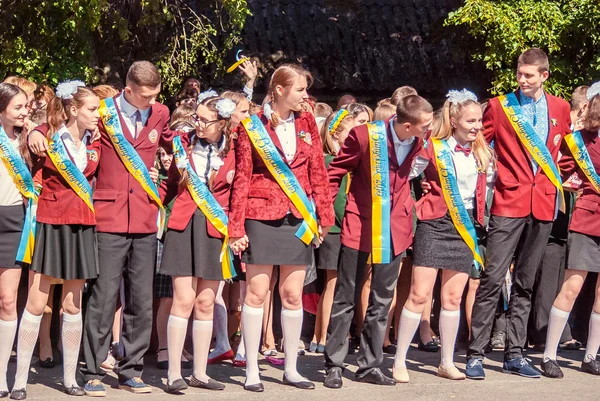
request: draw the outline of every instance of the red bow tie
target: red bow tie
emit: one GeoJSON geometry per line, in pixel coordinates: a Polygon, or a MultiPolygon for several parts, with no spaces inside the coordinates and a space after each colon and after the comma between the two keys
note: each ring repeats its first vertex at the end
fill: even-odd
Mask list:
{"type": "Polygon", "coordinates": [[[472,150],[470,147],[464,147],[459,144],[458,143],[455,147],[455,152],[463,152],[467,158],[470,154],[472,150]]]}

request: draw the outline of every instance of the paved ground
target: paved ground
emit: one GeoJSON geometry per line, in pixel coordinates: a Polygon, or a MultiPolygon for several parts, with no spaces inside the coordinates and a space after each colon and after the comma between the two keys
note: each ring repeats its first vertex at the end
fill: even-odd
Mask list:
{"type": "MultiPolygon", "coordinates": [[[[564,380],[529,379],[503,374],[501,370],[501,353],[495,352],[489,355],[487,362],[487,380],[455,382],[435,376],[440,354],[427,354],[411,348],[409,355],[409,370],[411,374],[411,383],[392,387],[383,387],[352,382],[356,356],[348,357],[349,367],[345,374],[344,388],[337,390],[326,389],[322,384],[324,375],[322,355],[308,354],[299,358],[299,371],[318,384],[315,391],[304,391],[280,384],[283,372],[281,367],[274,367],[264,360],[260,361],[265,392],[256,394],[243,391],[244,369],[234,368],[229,364],[209,366],[209,373],[216,379],[226,383],[227,387],[223,392],[209,392],[191,388],[184,395],[178,396],[167,395],[164,391],[166,372],[157,370],[149,360],[143,379],[155,387],[151,395],[135,395],[118,389],[114,373],[104,381],[107,388],[107,400],[137,400],[143,397],[144,401],[177,399],[244,400],[301,400],[305,401],[316,400],[366,400],[370,401],[399,400],[470,400],[485,401],[499,398],[504,401],[529,400],[600,400],[600,378],[579,372],[580,361],[584,351],[561,352],[559,359],[566,376],[564,380]]],[[[62,366],[49,370],[33,365],[28,388],[28,399],[74,400],[61,392],[62,366]]],[[[458,368],[464,370],[464,349],[456,354],[458,368]]],[[[391,375],[392,357],[386,356],[383,366],[387,374],[391,375]]],[[[11,362],[9,366],[9,382],[11,385],[16,363],[11,362]]],[[[529,354],[535,364],[539,365],[541,354],[529,354]]],[[[187,375],[192,373],[183,371],[187,375]]]]}

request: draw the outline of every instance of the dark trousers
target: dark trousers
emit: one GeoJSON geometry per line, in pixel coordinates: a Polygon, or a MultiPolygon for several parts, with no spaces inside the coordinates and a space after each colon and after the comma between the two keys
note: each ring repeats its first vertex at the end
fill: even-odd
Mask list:
{"type": "MultiPolygon", "coordinates": [[[[334,367],[344,368],[344,360],[348,352],[348,333],[353,319],[356,301],[360,295],[361,289],[360,284],[364,276],[369,253],[353,249],[342,245],[338,262],[338,272],[333,305],[329,324],[325,349],[325,360],[327,369],[334,367]]],[[[397,281],[400,263],[405,253],[401,253],[388,264],[374,264],[372,271],[371,290],[361,337],[358,365],[357,376],[364,376],[383,362],[383,342],[386,330],[387,318],[397,281]]]]}
{"type": "Polygon", "coordinates": [[[524,218],[510,218],[491,215],[488,234],[488,242],[486,267],[482,272],[480,285],[477,292],[473,310],[472,325],[472,340],[467,351],[467,359],[484,357],[484,350],[489,341],[496,307],[500,291],[507,271],[514,257],[515,261],[511,295],[507,317],[507,347],[505,353],[505,359],[520,357],[525,346],[527,333],[527,324],[530,312],[532,291],[538,269],[542,260],[552,227],[552,223],[540,221],[531,216],[524,218]]]}
{"type": "Polygon", "coordinates": [[[155,267],[157,239],[155,234],[127,234],[97,233],[100,270],[99,276],[92,284],[85,319],[83,340],[84,366],[81,371],[85,381],[102,378],[107,374],[99,367],[108,355],[111,339],[111,334],[122,277],[124,278],[125,298],[123,313],[122,341],[124,348],[124,357],[118,364],[118,374],[120,382],[136,377],[141,377],[143,369],[143,357],[149,347],[152,325],[153,280],[155,267]]]}

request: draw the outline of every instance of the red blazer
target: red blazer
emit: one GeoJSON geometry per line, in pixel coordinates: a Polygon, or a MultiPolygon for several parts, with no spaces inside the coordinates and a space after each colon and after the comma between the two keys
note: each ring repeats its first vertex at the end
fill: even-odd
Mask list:
{"type": "MultiPolygon", "coordinates": [[[[433,147],[430,140],[427,141],[428,146],[423,148],[420,153],[420,156],[429,160],[429,164],[424,172],[426,181],[431,185],[430,191],[421,198],[416,204],[416,209],[418,220],[431,220],[441,218],[448,212],[448,208],[443,196],[440,180],[433,151],[433,147]]],[[[486,171],[478,173],[475,197],[476,206],[475,217],[482,227],[484,226],[484,218],[486,199],[486,182],[487,176],[486,171]]]]}
{"type": "MultiPolygon", "coordinates": [[[[371,222],[372,207],[370,158],[367,124],[352,129],[335,159],[330,163],[328,171],[330,191],[332,195],[329,203],[333,203],[343,177],[350,171],[351,181],[344,218],[342,224],[341,241],[345,246],[365,252],[371,252],[372,220],[371,222]]],[[[412,161],[422,148],[424,142],[420,139],[415,139],[412,149],[402,164],[398,164],[393,142],[392,133],[389,127],[389,118],[386,122],[388,141],[388,150],[390,170],[391,235],[395,255],[400,254],[412,244],[413,228],[412,213],[414,204],[408,179],[410,173],[412,161]]]]}
{"type": "MultiPolygon", "coordinates": [[[[198,208],[189,191],[186,187],[179,185],[180,175],[174,160],[169,171],[169,177],[166,184],[169,189],[165,199],[165,204],[169,203],[172,196],[170,193],[175,192],[176,196],[169,219],[168,228],[179,231],[185,230],[193,215],[197,208],[198,208]]],[[[235,171],[235,153],[233,148],[231,148],[224,160],[224,164],[220,167],[210,186],[212,194],[227,214],[229,209],[231,186],[235,171]]],[[[216,238],[222,238],[222,236],[214,226],[207,219],[207,227],[209,235],[216,238]]],[[[194,133],[185,134],[186,140],[182,141],[183,146],[187,148],[189,141],[194,133]]],[[[194,167],[193,157],[189,157],[190,163],[194,167]]]]}
{"type": "MultiPolygon", "coordinates": [[[[64,179],[57,170],[49,157],[40,157],[34,162],[33,175],[41,174],[42,191],[39,198],[36,216],[36,220],[41,223],[61,225],[70,224],[95,225],[96,221],[95,215],[64,179]]],[[[83,172],[91,187],[94,174],[97,169],[101,151],[99,140],[86,146],[87,150],[87,165],[83,172]]],[[[48,124],[42,124],[34,129],[46,135],[49,129],[48,124]]]]}
{"type": "MultiPolygon", "coordinates": [[[[147,234],[155,233],[157,229],[156,224],[158,213],[158,208],[141,186],[129,173],[116,152],[101,120],[98,125],[101,133],[101,150],[103,158],[98,168],[96,186],[94,194],[94,205],[96,212],[97,230],[101,232],[147,234]]],[[[154,165],[158,145],[170,150],[172,139],[178,132],[169,130],[169,111],[167,107],[159,103],[155,103],[151,108],[150,115],[143,129],[137,139],[133,139],[119,111],[119,116],[125,137],[133,146],[149,170],[154,165]]],[[[118,109],[117,95],[114,99],[118,109]]]]}
{"type": "MultiPolygon", "coordinates": [[[[525,217],[531,214],[537,219],[543,221],[550,221],[554,219],[555,200],[557,189],[539,167],[535,176],[532,169],[530,155],[521,143],[500,105],[498,98],[493,98],[489,102],[483,117],[483,130],[486,140],[490,143],[494,140],[494,148],[498,160],[497,164],[498,172],[491,214],[506,217],[518,218],[525,217]]],[[[567,102],[549,94],[545,93],[548,107],[549,133],[546,144],[554,160],[557,161],[561,140],[570,131],[570,108],[567,102]]],[[[516,94],[519,99],[519,90],[516,94]]]]}
{"type": "MultiPolygon", "coordinates": [[[[563,180],[567,179],[576,171],[579,177],[582,181],[581,187],[583,192],[576,202],[570,224],[569,230],[592,236],[600,236],[600,195],[595,191],[588,178],[579,167],[573,157],[571,152],[566,143],[562,143],[561,150],[562,156],[559,162],[561,173],[563,180]]],[[[596,172],[600,171],[600,140],[598,140],[598,133],[584,130],[581,130],[582,138],[585,144],[596,172]]]]}
{"type": "MultiPolygon", "coordinates": [[[[274,179],[264,163],[255,150],[243,126],[240,124],[235,152],[235,176],[233,182],[229,223],[229,233],[231,237],[242,237],[245,233],[244,223],[246,219],[265,220],[277,220],[283,218],[290,210],[295,217],[301,218],[300,214],[274,179]]],[[[311,114],[302,112],[295,113],[296,141],[296,153],[293,160],[288,163],[285,158],[280,142],[274,130],[261,111],[258,115],[283,159],[290,167],[308,197],[314,199],[316,206],[317,217],[320,221],[321,226],[330,226],[334,224],[334,213],[328,186],[321,139],[314,118],[311,114]],[[299,137],[304,134],[306,139],[299,137]]]]}

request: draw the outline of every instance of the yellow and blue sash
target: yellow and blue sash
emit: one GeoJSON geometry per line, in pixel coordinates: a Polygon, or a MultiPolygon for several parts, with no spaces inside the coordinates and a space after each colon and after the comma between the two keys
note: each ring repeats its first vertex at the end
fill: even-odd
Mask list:
{"type": "Polygon", "coordinates": [[[499,97],[500,104],[504,112],[520,140],[536,163],[541,167],[543,171],[552,183],[557,189],[557,193],[555,211],[554,217],[556,218],[558,210],[565,212],[565,207],[564,194],[562,186],[562,181],[557,167],[546,145],[536,133],[532,126],[526,121],[520,105],[516,96],[513,92],[499,97]]]}
{"type": "Polygon", "coordinates": [[[156,236],[161,237],[163,232],[165,219],[165,210],[162,203],[157,189],[149,174],[148,170],[145,164],[129,141],[125,138],[113,97],[101,100],[99,111],[102,120],[107,133],[116,152],[128,171],[140,184],[145,191],[157,205],[159,209],[159,216],[157,222],[158,231],[156,236]]]}
{"type": "Polygon", "coordinates": [[[386,125],[384,121],[376,121],[367,124],[369,138],[370,156],[371,182],[372,206],[372,245],[371,262],[375,264],[390,263],[391,259],[390,197],[389,157],[388,152],[386,125]]]}
{"type": "Polygon", "coordinates": [[[254,115],[243,120],[242,123],[255,149],[278,184],[302,216],[304,221],[298,230],[295,235],[307,245],[311,244],[312,240],[319,237],[314,204],[309,200],[289,166],[284,162],[269,135],[265,127],[258,116],[254,115]]]}
{"type": "Polygon", "coordinates": [[[48,147],[47,154],[55,167],[59,173],[72,189],[84,202],[88,206],[93,213],[94,211],[92,196],[92,189],[84,174],[80,171],[74,162],[70,158],[59,133],[57,131],[48,142],[48,147]]]}
{"type": "Polygon", "coordinates": [[[22,262],[30,264],[32,260],[35,242],[36,224],[36,217],[37,203],[39,192],[35,186],[34,182],[28,167],[18,152],[13,148],[7,135],[4,129],[0,125],[0,157],[8,172],[22,196],[28,199],[23,230],[16,257],[16,260],[22,262]]]}
{"type": "Polygon", "coordinates": [[[576,162],[590,182],[597,193],[600,193],[600,177],[597,173],[582,138],[580,130],[566,136],[565,140],[576,162]]]}
{"type": "Polygon", "coordinates": [[[223,209],[214,197],[206,185],[200,179],[192,167],[187,156],[180,137],[178,136],[173,139],[173,151],[176,164],[179,167],[185,165],[184,169],[187,171],[187,188],[198,207],[210,222],[224,237],[220,258],[222,265],[222,273],[225,280],[235,277],[236,275],[233,263],[233,256],[229,247],[228,218],[223,209]]]}
{"type": "Polygon", "coordinates": [[[477,236],[475,228],[465,207],[462,199],[458,185],[455,168],[451,154],[451,149],[446,140],[432,138],[431,140],[435,157],[436,166],[440,180],[443,197],[447,206],[453,223],[456,229],[473,254],[475,265],[480,271],[484,265],[483,260],[479,251],[477,236]]]}

